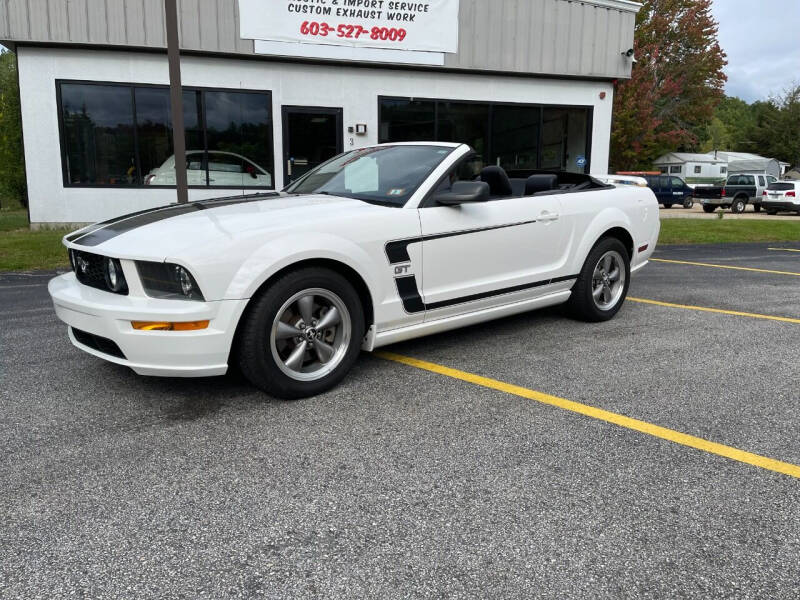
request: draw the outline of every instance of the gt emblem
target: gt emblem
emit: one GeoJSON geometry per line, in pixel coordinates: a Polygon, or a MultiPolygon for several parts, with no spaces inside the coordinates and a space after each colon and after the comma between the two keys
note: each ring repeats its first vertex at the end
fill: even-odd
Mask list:
{"type": "Polygon", "coordinates": [[[398,276],[407,275],[411,269],[411,265],[402,265],[400,266],[396,266],[394,270],[395,271],[395,275],[398,276]]]}

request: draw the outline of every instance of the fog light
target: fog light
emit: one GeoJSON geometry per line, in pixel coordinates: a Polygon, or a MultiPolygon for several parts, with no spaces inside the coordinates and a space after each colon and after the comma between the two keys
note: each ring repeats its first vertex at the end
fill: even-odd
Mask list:
{"type": "Polygon", "coordinates": [[[106,258],[104,262],[104,273],[107,286],[111,292],[118,293],[124,291],[127,287],[126,283],[120,262],[116,259],[110,258],[106,258]]]}
{"type": "Polygon", "coordinates": [[[209,319],[204,321],[182,322],[168,322],[160,321],[156,322],[142,321],[131,321],[132,329],[143,331],[194,331],[207,329],[210,323],[209,319]]]}

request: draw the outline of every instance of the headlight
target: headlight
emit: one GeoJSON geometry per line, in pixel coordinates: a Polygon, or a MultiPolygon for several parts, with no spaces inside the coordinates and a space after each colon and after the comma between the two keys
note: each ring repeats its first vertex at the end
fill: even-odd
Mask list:
{"type": "Polygon", "coordinates": [[[137,261],[136,264],[143,287],[148,296],[166,299],[178,299],[204,301],[204,297],[199,288],[195,279],[187,269],[179,265],[167,263],[160,263],[137,261]]]}
{"type": "Polygon", "coordinates": [[[110,258],[106,258],[104,262],[104,276],[109,290],[115,293],[120,293],[127,289],[127,284],[119,260],[110,258]]]}

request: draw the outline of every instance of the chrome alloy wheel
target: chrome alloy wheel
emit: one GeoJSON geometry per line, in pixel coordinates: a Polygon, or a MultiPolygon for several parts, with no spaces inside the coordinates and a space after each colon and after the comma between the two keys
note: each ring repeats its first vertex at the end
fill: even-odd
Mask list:
{"type": "Polygon", "coordinates": [[[624,260],[616,250],[610,250],[601,257],[594,270],[592,278],[592,294],[596,307],[603,311],[610,310],[618,303],[624,292],[626,280],[626,272],[624,260]]]}
{"type": "Polygon", "coordinates": [[[319,288],[305,289],[291,297],[278,312],[272,326],[269,343],[274,360],[282,372],[293,379],[300,381],[316,381],[333,372],[344,359],[351,341],[352,327],[350,314],[341,298],[331,291],[319,288]]]}

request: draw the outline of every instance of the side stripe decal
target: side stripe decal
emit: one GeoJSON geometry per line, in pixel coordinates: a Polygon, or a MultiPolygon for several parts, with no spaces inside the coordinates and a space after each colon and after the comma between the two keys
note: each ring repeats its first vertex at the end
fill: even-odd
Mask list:
{"type": "Polygon", "coordinates": [[[536,223],[536,220],[527,221],[482,228],[477,228],[410,238],[388,242],[385,247],[386,253],[391,265],[410,262],[408,250],[409,245],[422,242],[483,232],[522,226],[536,223]]]}
{"type": "Polygon", "coordinates": [[[579,275],[568,276],[545,280],[509,287],[452,299],[429,304],[425,304],[419,292],[415,276],[396,278],[397,289],[405,311],[410,314],[439,309],[489,298],[518,292],[577,279],[579,275]]]}

